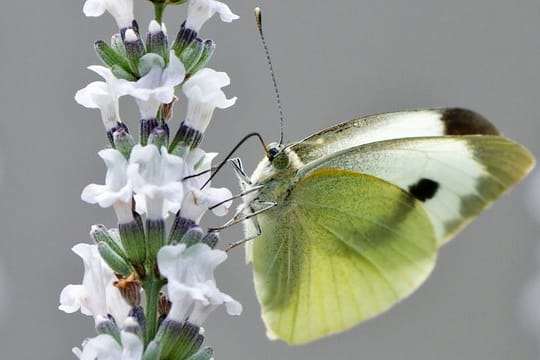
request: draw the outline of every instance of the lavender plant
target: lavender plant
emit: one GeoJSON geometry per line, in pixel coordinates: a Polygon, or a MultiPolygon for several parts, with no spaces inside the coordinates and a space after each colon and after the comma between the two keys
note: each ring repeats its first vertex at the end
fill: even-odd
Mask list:
{"type": "Polygon", "coordinates": [[[83,10],[86,16],[99,16],[108,11],[116,21],[120,32],[112,35],[111,42],[97,41],[94,48],[104,65],[93,65],[88,68],[105,80],[93,82],[77,92],[75,100],[84,107],[99,109],[110,147],[98,152],[107,167],[104,185],[90,184],[82,191],[81,200],[106,208],[111,206],[116,214],[117,228],[93,225],[90,232],[93,244],[79,243],[71,249],[84,261],[84,276],[81,284],[66,286],[61,292],[59,309],[68,313],[80,312],[94,318],[97,336],[84,340],[81,348],[74,348],[73,352],[79,359],[182,359],[203,360],[212,358],[212,348],[202,346],[204,338],[201,326],[212,311],[223,304],[230,315],[240,315],[242,305],[218,289],[214,276],[214,269],[228,258],[226,253],[214,248],[219,239],[218,232],[205,233],[199,225],[201,218],[209,209],[219,216],[225,215],[231,205],[231,193],[227,188],[210,187],[210,167],[216,153],[207,153],[198,146],[216,108],[227,108],[235,104],[236,98],[227,98],[221,89],[231,83],[228,74],[205,67],[214,52],[214,41],[201,39],[200,30],[204,23],[217,13],[224,23],[238,18],[225,3],[213,0],[152,0],[156,15],[144,36],[134,16],[133,0],[86,0],[83,10]],[[161,16],[168,5],[187,3],[187,17],[174,40],[170,41],[161,16]],[[119,98],[123,96],[131,96],[141,112],[137,139],[120,117],[119,98]],[[183,122],[177,123],[173,116],[173,105],[178,100],[187,102],[187,113],[183,122]],[[167,231],[165,219],[171,214],[175,216],[172,228],[167,231]]]}

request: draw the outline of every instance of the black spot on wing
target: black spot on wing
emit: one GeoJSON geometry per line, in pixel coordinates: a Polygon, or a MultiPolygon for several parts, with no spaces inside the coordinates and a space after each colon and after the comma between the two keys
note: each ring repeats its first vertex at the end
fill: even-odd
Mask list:
{"type": "Polygon", "coordinates": [[[445,135],[499,135],[499,132],[489,121],[479,114],[469,110],[458,108],[452,108],[443,110],[441,119],[445,125],[445,135]]]}
{"type": "Polygon", "coordinates": [[[419,200],[423,202],[434,197],[439,187],[439,183],[427,178],[422,178],[416,183],[410,186],[409,187],[409,193],[419,200]]]}

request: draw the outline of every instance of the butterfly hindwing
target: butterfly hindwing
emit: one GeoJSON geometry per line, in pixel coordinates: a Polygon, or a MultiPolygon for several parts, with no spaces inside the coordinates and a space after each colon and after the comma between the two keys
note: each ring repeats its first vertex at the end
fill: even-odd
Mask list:
{"type": "Polygon", "coordinates": [[[270,337],[282,339],[292,344],[304,343],[332,333],[343,331],[382,312],[414,291],[427,277],[434,266],[437,245],[431,222],[421,203],[408,193],[385,181],[372,176],[343,170],[324,169],[315,171],[301,180],[284,200],[274,208],[257,216],[263,233],[252,244],[255,285],[263,311],[262,315],[270,337]]]}
{"type": "Polygon", "coordinates": [[[467,135],[423,138],[408,138],[382,141],[350,148],[319,159],[307,165],[302,171],[301,177],[324,168],[336,168],[365,173],[378,177],[396,185],[414,196],[423,203],[432,221],[440,246],[507,190],[518,182],[527,174],[534,164],[534,160],[530,153],[519,144],[498,136],[483,136],[467,135]]]}

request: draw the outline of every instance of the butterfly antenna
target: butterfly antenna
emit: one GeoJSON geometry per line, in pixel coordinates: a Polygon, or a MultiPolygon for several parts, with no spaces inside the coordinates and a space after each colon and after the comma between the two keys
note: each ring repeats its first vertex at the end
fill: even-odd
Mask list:
{"type": "Polygon", "coordinates": [[[263,45],[272,79],[275,95],[280,117],[280,139],[279,144],[282,146],[283,142],[284,130],[283,132],[284,124],[284,119],[281,101],[277,84],[276,78],[274,72],[270,54],[268,47],[266,43],[263,31],[262,24],[262,20],[261,9],[257,6],[254,11],[255,13],[256,22],[260,37],[263,45]]]}
{"type": "MultiPolygon", "coordinates": [[[[259,133],[250,133],[240,140],[228,154],[225,158],[215,169],[212,173],[209,179],[202,185],[200,190],[204,189],[214,177],[221,169],[238,149],[239,147],[249,139],[253,137],[257,137],[262,145],[264,149],[266,155],[270,160],[270,155],[268,151],[267,147],[262,137],[259,133]]],[[[195,174],[195,176],[201,175],[206,172],[202,172],[204,173],[195,174]]]]}

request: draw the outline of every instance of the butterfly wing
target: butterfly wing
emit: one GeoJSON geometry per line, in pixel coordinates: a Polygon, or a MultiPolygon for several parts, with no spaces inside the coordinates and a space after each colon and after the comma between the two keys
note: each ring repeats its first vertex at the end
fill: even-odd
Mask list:
{"type": "Polygon", "coordinates": [[[420,202],[408,193],[385,181],[368,175],[342,170],[324,169],[315,171],[298,183],[287,198],[271,210],[257,216],[263,233],[252,243],[255,286],[269,337],[278,338],[292,344],[300,344],[347,329],[382,312],[414,291],[427,277],[434,266],[436,255],[436,241],[431,222],[420,202]]]}
{"type": "Polygon", "coordinates": [[[291,148],[299,157],[304,164],[343,150],[365,144],[387,140],[403,138],[454,135],[470,135],[474,134],[489,135],[499,135],[498,131],[490,122],[480,115],[472,111],[458,108],[449,108],[445,109],[422,109],[372,115],[349,121],[326,129],[292,145],[291,148]]]}
{"type": "Polygon", "coordinates": [[[502,137],[469,135],[422,138],[410,138],[391,140],[367,144],[341,151],[312,162],[302,169],[302,177],[326,167],[362,172],[381,178],[403,189],[422,201],[433,224],[439,245],[443,244],[506,191],[522,179],[534,167],[534,158],[523,146],[502,137]]]}

